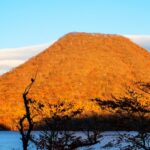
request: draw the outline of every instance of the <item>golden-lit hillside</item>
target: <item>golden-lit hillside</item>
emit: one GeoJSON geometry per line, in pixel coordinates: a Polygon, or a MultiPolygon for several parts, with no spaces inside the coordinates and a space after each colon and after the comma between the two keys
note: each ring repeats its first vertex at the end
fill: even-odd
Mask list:
{"type": "Polygon", "coordinates": [[[46,102],[52,102],[56,100],[66,100],[75,102],[77,107],[84,106],[86,112],[98,109],[90,102],[91,98],[99,97],[105,99],[110,98],[111,94],[118,96],[123,94],[126,85],[132,85],[132,81],[150,81],[150,53],[132,42],[128,39],[117,35],[97,34],[81,33],[70,33],[61,38],[50,47],[38,55],[32,58],[22,65],[5,74],[0,77],[0,124],[4,124],[10,127],[15,127],[18,118],[23,112],[23,105],[22,94],[26,86],[30,83],[30,79],[34,77],[37,71],[37,77],[35,83],[32,88],[29,95],[32,98],[46,102]]]}

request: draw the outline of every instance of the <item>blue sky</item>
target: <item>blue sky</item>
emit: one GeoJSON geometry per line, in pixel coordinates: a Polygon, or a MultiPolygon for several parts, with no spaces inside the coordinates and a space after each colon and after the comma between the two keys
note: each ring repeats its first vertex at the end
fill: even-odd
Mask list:
{"type": "Polygon", "coordinates": [[[1,0],[0,3],[0,48],[13,47],[18,47],[39,44],[45,43],[49,43],[57,39],[61,36],[69,32],[79,31],[88,32],[113,33],[117,34],[136,35],[150,35],[150,18],[149,20],[150,12],[150,0],[1,0]]]}

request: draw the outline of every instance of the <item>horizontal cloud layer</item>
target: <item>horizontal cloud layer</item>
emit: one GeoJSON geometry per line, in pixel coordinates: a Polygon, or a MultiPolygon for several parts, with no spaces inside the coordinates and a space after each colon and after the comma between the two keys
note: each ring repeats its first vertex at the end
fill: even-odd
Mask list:
{"type": "MultiPolygon", "coordinates": [[[[44,45],[39,45],[27,47],[19,48],[14,48],[0,49],[0,74],[2,74],[21,64],[25,62],[27,60],[33,56],[37,54],[45,49],[51,45],[49,44],[42,44],[44,45]]],[[[123,35],[127,37],[129,37],[128,38],[142,47],[147,49],[150,50],[150,36],[140,35],[142,36],[134,35],[123,35]]]]}
{"type": "Polygon", "coordinates": [[[0,49],[0,74],[2,74],[21,64],[23,63],[30,58],[35,55],[47,48],[48,48],[50,44],[42,44],[44,45],[39,45],[27,47],[18,48],[14,48],[0,49]]]}
{"type": "Polygon", "coordinates": [[[144,48],[150,51],[150,35],[124,35],[127,37],[131,40],[139,45],[144,48]]]}

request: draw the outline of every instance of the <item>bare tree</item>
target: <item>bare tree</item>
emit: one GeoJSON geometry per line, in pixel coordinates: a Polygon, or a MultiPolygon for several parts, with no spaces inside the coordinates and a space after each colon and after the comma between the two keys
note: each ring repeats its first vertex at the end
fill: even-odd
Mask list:
{"type": "Polygon", "coordinates": [[[50,116],[49,118],[45,118],[44,120],[45,124],[44,128],[45,130],[41,132],[40,136],[37,140],[38,145],[38,149],[45,150],[73,150],[79,147],[88,146],[95,144],[99,141],[97,140],[95,140],[95,135],[93,138],[93,134],[90,134],[88,138],[84,138],[84,139],[74,131],[70,131],[71,127],[72,119],[74,119],[79,115],[82,113],[82,109],[74,109],[73,103],[59,102],[56,104],[49,104],[50,116]]]}
{"type": "Polygon", "coordinates": [[[29,145],[29,141],[34,142],[32,143],[36,144],[36,142],[32,136],[31,131],[32,133],[35,123],[33,120],[43,109],[44,105],[42,103],[38,102],[37,101],[30,98],[28,98],[28,94],[31,88],[35,81],[36,75],[34,79],[32,77],[31,82],[27,87],[26,87],[24,92],[23,93],[23,99],[25,111],[25,113],[21,119],[19,120],[19,124],[18,128],[21,135],[21,138],[23,146],[23,150],[27,150],[29,145]],[[36,113],[37,112],[39,113],[36,113]]]}
{"type": "MultiPolygon", "coordinates": [[[[68,123],[70,122],[71,118],[76,116],[80,114],[82,111],[81,109],[73,111],[73,109],[72,111],[73,106],[71,103],[67,104],[64,102],[59,102],[56,104],[48,104],[50,113],[50,117],[46,118],[43,118],[44,122],[44,131],[41,132],[40,137],[41,138],[37,139],[38,143],[38,149],[53,150],[62,150],[70,146],[73,142],[73,141],[77,140],[77,139],[74,134],[74,133],[67,130],[68,123]]],[[[77,138],[80,139],[80,138],[81,137],[77,138]]]]}
{"type": "Polygon", "coordinates": [[[21,135],[21,139],[23,144],[23,150],[27,150],[30,138],[31,138],[31,132],[33,129],[34,124],[33,121],[32,116],[31,118],[30,103],[33,101],[27,96],[29,92],[29,91],[31,88],[34,82],[34,79],[31,79],[31,83],[27,86],[23,94],[23,98],[24,102],[25,112],[24,116],[20,119],[19,124],[19,130],[21,135]],[[24,122],[27,121],[28,125],[28,127],[26,130],[24,122]]]}
{"type": "Polygon", "coordinates": [[[95,143],[100,142],[100,141],[102,138],[103,137],[101,133],[102,133],[102,130],[99,128],[101,120],[100,121],[100,116],[98,114],[94,113],[93,114],[89,119],[88,115],[85,120],[86,125],[85,125],[84,129],[85,127],[84,131],[85,129],[85,135],[87,136],[87,140],[91,142],[91,143],[95,143]]]}
{"type": "MultiPolygon", "coordinates": [[[[97,98],[93,100],[100,106],[101,109],[105,109],[110,110],[110,111],[115,113],[118,118],[116,124],[121,122],[122,123],[127,122],[131,127],[132,125],[132,130],[134,129],[136,132],[134,134],[128,133],[118,135],[117,142],[113,145],[118,146],[122,149],[135,150],[141,149],[139,150],[150,150],[150,132],[149,134],[150,128],[150,117],[149,119],[150,111],[150,103],[148,102],[142,102],[141,100],[145,99],[143,94],[140,94],[133,90],[129,89],[128,90],[128,95],[120,98],[113,97],[113,100],[109,100],[105,101],[97,98]],[[126,143],[126,145],[122,145],[122,141],[126,143]]],[[[142,87],[148,91],[149,86],[144,86],[147,84],[142,85],[142,87]]]]}

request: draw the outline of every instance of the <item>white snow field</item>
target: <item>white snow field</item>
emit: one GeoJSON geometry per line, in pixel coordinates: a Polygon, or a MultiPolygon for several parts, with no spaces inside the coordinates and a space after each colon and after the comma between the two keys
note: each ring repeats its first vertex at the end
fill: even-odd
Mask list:
{"type": "MultiPolygon", "coordinates": [[[[0,131],[0,150],[22,150],[21,136],[20,136],[19,132],[7,131],[0,131]]],[[[100,141],[100,142],[96,144],[91,146],[78,148],[77,150],[119,150],[119,148],[115,147],[105,147],[104,149],[103,145],[104,147],[107,143],[111,142],[117,138],[118,134],[119,133],[114,131],[110,131],[108,132],[104,132],[102,133],[103,137],[100,141]]],[[[29,150],[36,150],[36,148],[34,144],[30,143],[29,148],[29,150]]],[[[84,137],[83,133],[79,132],[77,132],[77,135],[84,137]]],[[[35,135],[37,135],[41,132],[39,131],[34,131],[33,134],[35,135]]],[[[131,135],[135,134],[135,132],[130,132],[131,135]]],[[[122,131],[123,132],[119,132],[120,134],[127,133],[122,131]]],[[[126,145],[124,142],[123,145],[126,145]]]]}

